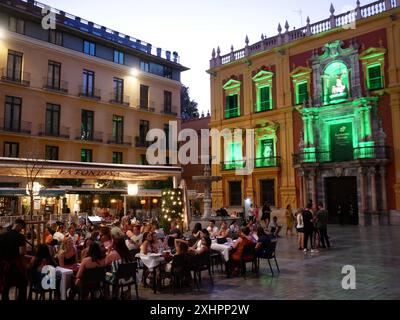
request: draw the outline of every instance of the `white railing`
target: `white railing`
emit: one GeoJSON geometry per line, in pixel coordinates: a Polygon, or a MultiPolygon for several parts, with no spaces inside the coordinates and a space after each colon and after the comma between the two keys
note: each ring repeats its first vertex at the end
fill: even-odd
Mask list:
{"type": "Polygon", "coordinates": [[[331,15],[329,18],[310,25],[309,21],[306,26],[292,31],[286,30],[286,32],[273,37],[263,39],[258,42],[241,49],[222,56],[214,54],[210,62],[210,67],[212,68],[227,64],[243,58],[278,46],[285,43],[294,41],[313,35],[325,32],[338,27],[342,27],[353,24],[358,20],[367,18],[395,8],[400,5],[400,0],[379,0],[366,5],[354,7],[354,10],[337,15],[331,15]]]}

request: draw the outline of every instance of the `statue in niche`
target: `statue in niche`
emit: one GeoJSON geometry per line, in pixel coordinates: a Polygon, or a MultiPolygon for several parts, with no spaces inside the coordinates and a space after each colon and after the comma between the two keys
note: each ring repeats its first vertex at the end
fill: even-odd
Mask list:
{"type": "Polygon", "coordinates": [[[335,95],[340,95],[344,93],[345,93],[346,88],[342,81],[342,74],[337,75],[336,86],[333,86],[332,90],[332,94],[335,95]]]}

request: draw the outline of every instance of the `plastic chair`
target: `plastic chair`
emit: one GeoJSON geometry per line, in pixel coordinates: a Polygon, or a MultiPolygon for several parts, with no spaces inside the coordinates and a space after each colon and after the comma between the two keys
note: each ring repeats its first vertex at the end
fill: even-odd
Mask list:
{"type": "Polygon", "coordinates": [[[264,248],[262,250],[258,255],[257,253],[257,270],[259,269],[260,259],[266,259],[268,262],[272,275],[274,275],[274,273],[271,265],[270,260],[274,260],[279,274],[280,272],[280,271],[276,257],[276,252],[277,240],[275,239],[264,248]]]}
{"type": "Polygon", "coordinates": [[[115,277],[111,280],[107,280],[107,283],[112,286],[113,289],[117,289],[118,295],[123,299],[122,295],[124,288],[128,288],[130,293],[131,286],[133,285],[135,286],[136,296],[137,300],[139,300],[138,288],[137,279],[137,271],[138,269],[137,262],[127,263],[119,264],[115,277]]]}

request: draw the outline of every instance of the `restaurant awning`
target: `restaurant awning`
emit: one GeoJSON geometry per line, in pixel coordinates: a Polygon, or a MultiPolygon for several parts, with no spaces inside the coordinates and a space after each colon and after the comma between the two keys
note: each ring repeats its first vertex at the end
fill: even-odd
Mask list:
{"type": "Polygon", "coordinates": [[[88,163],[64,161],[37,160],[13,158],[0,158],[0,176],[15,177],[26,177],[27,170],[39,170],[37,178],[66,179],[87,179],[110,180],[130,181],[161,180],[165,180],[171,177],[177,177],[181,176],[182,168],[178,167],[166,166],[136,165],[97,163],[88,163]]]}
{"type": "MultiPolygon", "coordinates": [[[[11,196],[9,197],[16,196],[27,196],[26,189],[24,188],[0,188],[0,196],[11,196]]],[[[53,197],[65,195],[66,191],[61,189],[42,189],[44,190],[40,190],[39,196],[44,197],[53,197]]]]}

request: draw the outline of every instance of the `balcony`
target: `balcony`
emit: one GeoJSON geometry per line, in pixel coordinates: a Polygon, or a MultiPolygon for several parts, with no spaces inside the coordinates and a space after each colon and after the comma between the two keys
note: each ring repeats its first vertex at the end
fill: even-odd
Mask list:
{"type": "Polygon", "coordinates": [[[295,165],[300,165],[306,163],[318,163],[341,162],[366,159],[373,160],[385,160],[389,159],[389,151],[388,147],[384,146],[367,146],[365,147],[358,147],[353,149],[353,154],[351,158],[350,156],[346,159],[336,160],[332,157],[332,153],[328,151],[320,152],[322,151],[310,152],[305,152],[293,155],[293,161],[295,165]]]}
{"type": "Polygon", "coordinates": [[[83,97],[96,100],[100,100],[101,98],[101,90],[96,88],[90,89],[87,87],[83,86],[79,86],[79,96],[82,97],[83,97]]]}
{"type": "Polygon", "coordinates": [[[31,122],[21,121],[17,124],[13,123],[6,123],[5,124],[4,119],[0,119],[0,131],[5,132],[15,133],[22,134],[26,134],[30,135],[31,133],[32,124],[31,122]]]}
{"type": "Polygon", "coordinates": [[[240,117],[240,108],[235,108],[231,109],[226,109],[225,112],[225,118],[228,119],[239,117],[240,117]]]}
{"type": "Polygon", "coordinates": [[[279,157],[271,157],[269,158],[259,158],[255,159],[255,165],[254,163],[255,168],[263,168],[280,167],[281,165],[281,158],[279,157]]]}
{"type": "Polygon", "coordinates": [[[178,115],[177,111],[179,109],[175,106],[169,106],[163,105],[163,113],[169,115],[176,116],[178,115]]]}
{"type": "Polygon", "coordinates": [[[155,112],[155,103],[154,101],[150,101],[143,99],[138,99],[136,104],[138,109],[145,111],[151,112],[155,112]]]}
{"type": "Polygon", "coordinates": [[[75,140],[82,141],[93,142],[97,142],[102,143],[103,141],[103,132],[86,130],[78,130],[77,129],[75,137],[76,136],[75,140]]]}
{"type": "Polygon", "coordinates": [[[242,169],[246,167],[246,160],[237,160],[235,161],[225,162],[221,164],[221,170],[224,171],[229,171],[238,169],[242,169]]]}
{"type": "Polygon", "coordinates": [[[117,93],[113,92],[110,94],[110,98],[109,102],[113,104],[116,104],[125,106],[129,107],[130,105],[129,100],[130,102],[130,98],[129,96],[116,94],[117,93]]]}
{"type": "Polygon", "coordinates": [[[42,124],[40,125],[39,126],[39,136],[48,137],[60,138],[65,139],[70,139],[70,128],[68,127],[60,127],[59,130],[51,130],[48,128],[46,128],[46,125],[42,124]]]}
{"type": "Polygon", "coordinates": [[[151,144],[152,143],[148,141],[147,142],[145,137],[137,136],[135,138],[135,146],[138,148],[148,148],[151,144]]]}
{"type": "Polygon", "coordinates": [[[254,111],[255,113],[259,113],[272,110],[271,106],[271,102],[269,101],[263,101],[265,102],[256,103],[254,106],[254,111]]]}
{"type": "Polygon", "coordinates": [[[25,86],[30,86],[30,82],[31,74],[26,72],[17,72],[17,71],[13,69],[3,68],[2,71],[1,81],[25,86]]]}
{"type": "Polygon", "coordinates": [[[130,136],[126,136],[109,134],[107,137],[107,143],[110,144],[122,145],[131,146],[132,144],[132,137],[130,136]]]}
{"type": "Polygon", "coordinates": [[[68,82],[66,81],[56,81],[52,78],[44,77],[43,80],[43,89],[50,91],[52,91],[67,94],[68,92],[68,82]]]}

